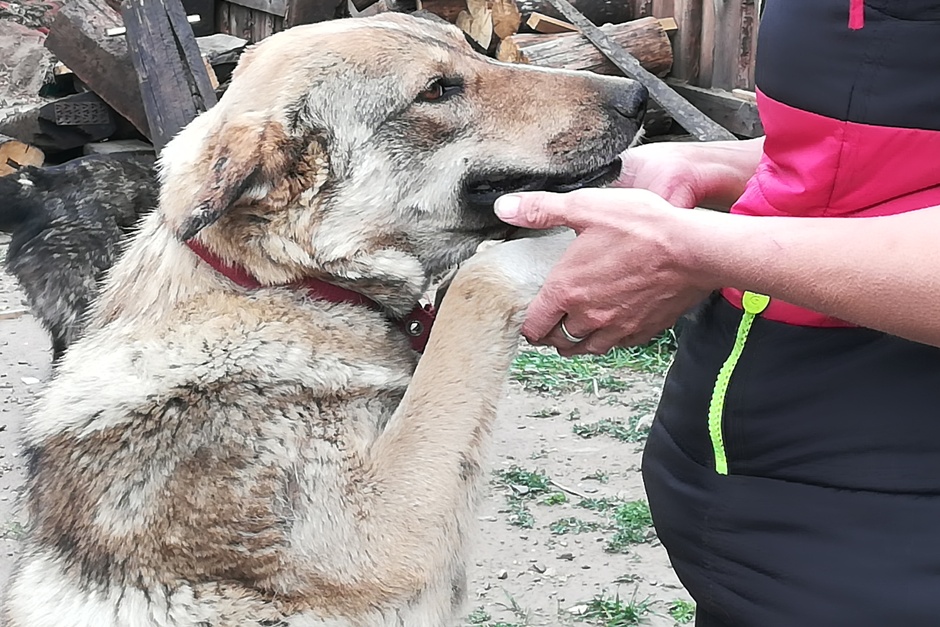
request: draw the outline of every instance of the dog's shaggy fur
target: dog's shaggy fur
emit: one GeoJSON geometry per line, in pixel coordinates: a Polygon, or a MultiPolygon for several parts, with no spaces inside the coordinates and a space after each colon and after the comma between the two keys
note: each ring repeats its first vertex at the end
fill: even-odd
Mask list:
{"type": "Polygon", "coordinates": [[[463,570],[484,446],[515,348],[524,309],[565,244],[551,237],[502,243],[469,260],[454,279],[421,362],[391,319],[411,309],[434,274],[470,256],[482,241],[509,234],[491,212],[494,193],[522,188],[565,188],[612,180],[619,168],[616,158],[635,135],[645,95],[631,80],[500,64],[472,53],[458,29],[397,14],[299,27],[271,36],[245,54],[222,101],[183,130],[163,151],[160,202],[109,274],[83,337],[66,352],[28,427],[30,532],[6,601],[7,627],[440,627],[456,623],[465,594],[463,570]],[[315,300],[288,285],[305,277],[317,277],[372,297],[384,310],[315,300]],[[190,238],[267,286],[245,290],[215,271],[181,241],[190,238]]]}
{"type": "Polygon", "coordinates": [[[115,261],[128,234],[141,215],[156,208],[157,184],[152,157],[98,157],[80,158],[58,166],[43,168],[27,167],[0,180],[0,230],[13,234],[6,258],[6,269],[17,278],[25,292],[32,311],[51,335],[55,360],[60,359],[65,349],[80,335],[86,310],[96,295],[102,277],[115,261]]]}

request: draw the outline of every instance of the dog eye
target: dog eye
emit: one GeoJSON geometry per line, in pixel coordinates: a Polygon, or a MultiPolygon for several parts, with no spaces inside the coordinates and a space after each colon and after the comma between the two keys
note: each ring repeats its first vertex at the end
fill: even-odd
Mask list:
{"type": "Polygon", "coordinates": [[[463,83],[454,80],[441,78],[433,81],[422,91],[417,96],[417,101],[434,102],[444,100],[462,91],[463,83]]]}

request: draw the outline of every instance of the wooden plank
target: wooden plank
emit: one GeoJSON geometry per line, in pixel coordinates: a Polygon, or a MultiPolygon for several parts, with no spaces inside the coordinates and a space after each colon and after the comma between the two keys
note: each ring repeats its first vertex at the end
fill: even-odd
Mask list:
{"type": "Polygon", "coordinates": [[[345,0],[287,0],[287,7],[284,15],[286,27],[320,22],[335,19],[339,14],[338,10],[345,0]]]}
{"type": "Polygon", "coordinates": [[[660,25],[667,34],[671,34],[678,30],[678,24],[674,17],[664,17],[662,18],[657,18],[660,25]]]}
{"type": "Polygon", "coordinates": [[[741,52],[738,65],[738,74],[735,87],[754,90],[755,84],[755,66],[757,47],[760,6],[755,0],[751,0],[744,7],[744,12],[742,16],[741,52]]]}
{"type": "Polygon", "coordinates": [[[179,0],[164,0],[156,4],[150,0],[125,0],[122,13],[127,31],[127,39],[131,58],[139,79],[140,91],[150,130],[149,137],[158,152],[170,139],[199,114],[215,104],[216,98],[194,36],[179,0]]]}
{"type": "Polygon", "coordinates": [[[226,0],[229,2],[242,7],[259,11],[281,17],[285,17],[288,7],[288,0],[226,0]]]}
{"type": "Polygon", "coordinates": [[[549,34],[569,32],[578,32],[577,28],[565,21],[535,12],[531,14],[526,23],[529,28],[538,33],[549,34]]]}
{"type": "Polygon", "coordinates": [[[242,38],[254,43],[251,27],[253,22],[251,9],[239,5],[231,4],[229,8],[229,29],[228,33],[242,38]]]}
{"type": "Polygon", "coordinates": [[[216,32],[234,36],[230,31],[230,4],[224,0],[220,0],[217,6],[216,17],[216,32]]]}
{"type": "Polygon", "coordinates": [[[646,87],[651,97],[657,102],[688,132],[701,141],[711,141],[737,139],[732,134],[702,113],[660,79],[642,67],[638,61],[615,42],[605,33],[587,19],[565,0],[548,0],[567,19],[579,28],[582,35],[588,39],[626,75],[646,87]]]}
{"type": "Polygon", "coordinates": [[[669,85],[699,109],[728,130],[738,135],[749,138],[763,136],[764,130],[759,115],[755,99],[735,96],[735,93],[714,89],[710,89],[686,84],[670,79],[666,79],[669,85]]]}
{"type": "Polygon", "coordinates": [[[695,84],[699,86],[710,87],[712,83],[716,41],[717,34],[716,13],[716,5],[720,0],[702,0],[701,31],[700,35],[701,47],[699,54],[699,68],[695,84]]]}
{"type": "Polygon", "coordinates": [[[123,26],[121,18],[104,0],[71,0],[62,7],[56,15],[45,43],[46,47],[71,69],[78,78],[116,111],[130,122],[145,136],[149,133],[147,117],[139,91],[133,88],[138,82],[137,75],[129,56],[127,43],[124,37],[106,37],[107,29],[123,26]]]}
{"type": "Polygon", "coordinates": [[[722,0],[717,3],[716,22],[717,26],[714,53],[714,64],[712,74],[711,87],[720,89],[729,90],[737,86],[738,62],[740,51],[742,30],[743,4],[749,0],[722,0]]]}
{"type": "Polygon", "coordinates": [[[694,83],[698,80],[702,42],[702,12],[703,6],[701,0],[675,0],[673,16],[679,26],[673,37],[673,46],[674,62],[671,75],[678,79],[694,83]]]}

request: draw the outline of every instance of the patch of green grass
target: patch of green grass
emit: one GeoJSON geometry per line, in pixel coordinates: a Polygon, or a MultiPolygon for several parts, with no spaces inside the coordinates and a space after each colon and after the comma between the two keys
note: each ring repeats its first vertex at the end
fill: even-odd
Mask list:
{"type": "Polygon", "coordinates": [[[491,622],[491,615],[483,608],[481,607],[476,609],[468,615],[467,619],[468,625],[487,627],[525,627],[519,623],[510,623],[502,621],[491,622]]]}
{"type": "Polygon", "coordinates": [[[509,502],[508,517],[507,519],[510,525],[522,528],[530,529],[534,526],[535,520],[525,501],[520,498],[508,497],[509,502]]]}
{"type": "Polygon", "coordinates": [[[498,485],[508,488],[507,501],[509,506],[508,513],[508,521],[511,525],[523,528],[532,528],[535,522],[534,518],[527,505],[528,500],[550,493],[550,479],[540,471],[530,471],[514,465],[507,469],[496,471],[494,481],[498,485]]]}
{"type": "Polygon", "coordinates": [[[636,500],[619,505],[613,513],[613,527],[615,532],[608,542],[606,549],[609,552],[626,552],[630,545],[643,543],[649,541],[652,528],[652,520],[648,504],[642,500],[636,500]]]}
{"type": "Polygon", "coordinates": [[[633,418],[627,423],[610,419],[603,419],[596,422],[575,424],[572,428],[573,433],[583,438],[587,439],[602,435],[606,435],[622,442],[637,442],[645,440],[648,434],[648,428],[638,428],[639,418],[633,418]]]}
{"type": "Polygon", "coordinates": [[[550,488],[550,480],[542,471],[530,471],[514,465],[509,468],[504,470],[496,470],[495,475],[497,484],[508,487],[523,496],[535,496],[547,493],[550,488]]]}
{"type": "Polygon", "coordinates": [[[535,411],[527,415],[530,417],[541,418],[547,418],[554,417],[560,415],[560,410],[556,407],[550,407],[535,411]]]}
{"type": "Polygon", "coordinates": [[[583,520],[576,517],[566,517],[555,521],[550,524],[549,528],[552,533],[556,535],[564,535],[569,533],[578,534],[596,531],[604,527],[596,522],[583,520]]]}
{"type": "Polygon", "coordinates": [[[558,505],[566,503],[568,499],[566,494],[562,492],[554,492],[549,494],[544,498],[540,502],[540,504],[549,505],[558,505]]]}
{"type": "Polygon", "coordinates": [[[620,505],[620,501],[604,497],[599,498],[583,498],[578,504],[579,507],[599,512],[606,512],[612,510],[620,505]]]}
{"type": "Polygon", "coordinates": [[[639,601],[634,597],[629,601],[622,600],[618,595],[612,598],[600,594],[586,604],[586,610],[581,614],[580,619],[605,627],[629,627],[639,625],[650,612],[651,603],[649,599],[639,601]]]}
{"type": "Polygon", "coordinates": [[[668,611],[671,617],[675,620],[678,625],[687,624],[691,623],[695,616],[696,607],[694,603],[683,600],[675,600],[670,605],[668,611]]]}
{"type": "Polygon", "coordinates": [[[630,383],[624,375],[624,371],[637,371],[661,374],[668,368],[674,354],[676,345],[674,333],[670,330],[662,334],[644,346],[625,348],[616,347],[606,354],[601,356],[585,355],[565,358],[548,349],[522,351],[515,360],[511,369],[511,377],[530,391],[553,394],[575,391],[592,392],[598,395],[602,392],[622,392],[630,388],[630,383]]]}
{"type": "Polygon", "coordinates": [[[602,484],[607,484],[609,481],[609,474],[599,469],[592,473],[583,477],[583,480],[592,480],[597,481],[602,484]]]}

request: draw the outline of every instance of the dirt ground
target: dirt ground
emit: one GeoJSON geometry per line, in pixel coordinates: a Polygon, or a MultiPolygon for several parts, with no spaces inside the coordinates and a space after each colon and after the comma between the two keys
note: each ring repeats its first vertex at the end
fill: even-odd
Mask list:
{"type": "MultiPolygon", "coordinates": [[[[479,517],[479,532],[471,563],[466,625],[505,627],[581,624],[673,626],[681,611],[690,612],[690,606],[674,606],[675,602],[689,600],[668,563],[665,552],[650,529],[640,526],[632,541],[617,542],[613,511],[586,510],[584,503],[619,505],[639,501],[641,511],[645,496],[639,469],[643,437],[615,437],[602,433],[586,438],[576,433],[593,434],[598,424],[625,425],[640,434],[650,418],[662,379],[656,375],[625,373],[616,392],[593,389],[554,395],[531,392],[518,382],[510,383],[501,407],[490,458],[493,481],[487,485],[479,517]]],[[[13,278],[0,272],[0,580],[0,590],[4,589],[27,520],[15,507],[25,474],[19,439],[30,403],[50,375],[50,351],[47,336],[26,310],[24,299],[13,278]]],[[[7,239],[0,239],[0,258],[5,257],[7,239]]]]}

